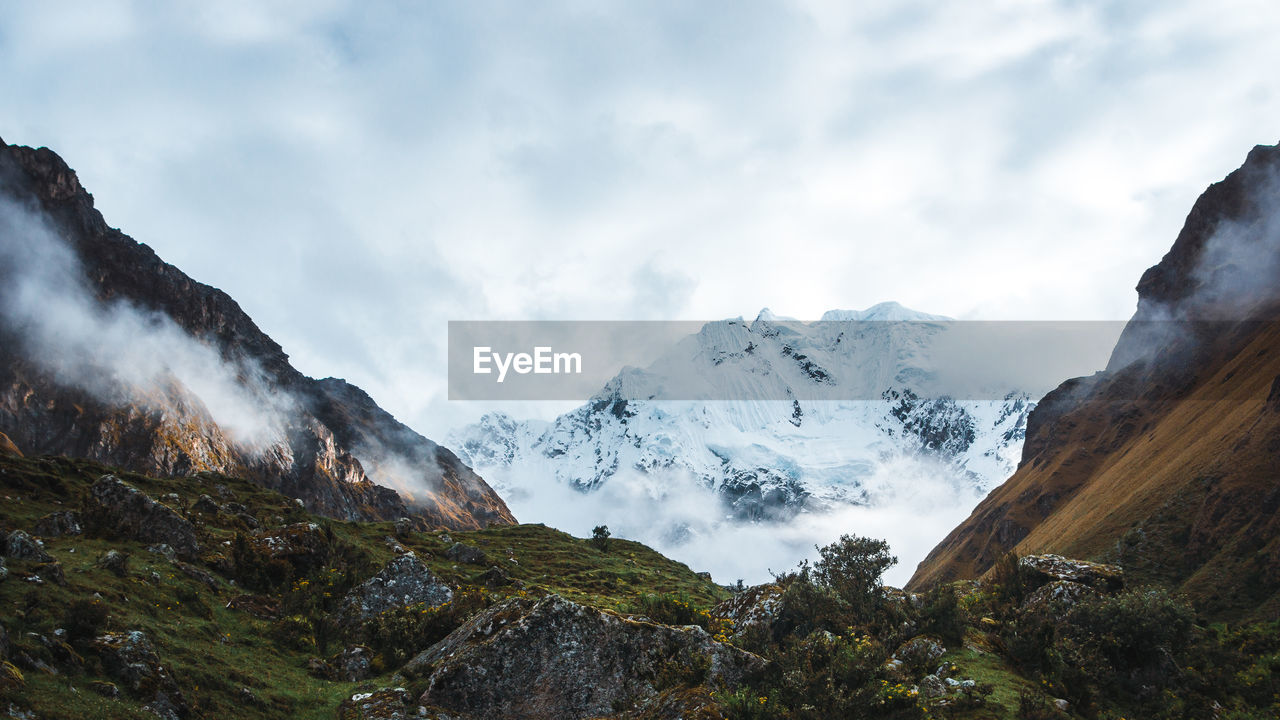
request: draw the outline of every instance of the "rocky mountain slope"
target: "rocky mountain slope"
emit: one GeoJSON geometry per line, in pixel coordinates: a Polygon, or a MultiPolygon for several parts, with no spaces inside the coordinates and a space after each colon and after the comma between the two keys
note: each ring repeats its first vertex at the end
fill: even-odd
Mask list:
{"type": "Polygon", "coordinates": [[[1211,614],[1275,617],[1280,606],[1280,405],[1280,184],[1280,147],[1258,146],[1241,166],[1198,198],[1170,252],[1138,282],[1139,307],[1117,345],[1105,373],[1068,381],[1045,397],[1028,418],[1026,441],[1017,473],[983,500],[969,519],[952,531],[918,568],[910,588],[982,575],[1005,553],[1053,552],[1114,560],[1136,577],[1180,588],[1211,614]]]}
{"type": "Polygon", "coordinates": [[[0,144],[0,431],[23,453],[85,457],[157,475],[178,476],[200,471],[219,471],[251,477],[330,517],[367,520],[419,515],[427,524],[461,528],[515,522],[505,504],[480,477],[448,451],[396,421],[359,389],[337,379],[312,380],[294,369],[280,346],[258,328],[230,296],[193,280],[118,230],[108,226],[72,170],[53,151],[0,144]]]}

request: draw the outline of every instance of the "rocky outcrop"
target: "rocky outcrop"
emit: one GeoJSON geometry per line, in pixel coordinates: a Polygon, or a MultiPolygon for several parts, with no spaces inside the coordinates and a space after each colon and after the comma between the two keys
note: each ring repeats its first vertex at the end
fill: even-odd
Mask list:
{"type": "Polygon", "coordinates": [[[169,546],[180,557],[191,560],[199,555],[199,547],[194,526],[175,511],[151,498],[144,493],[112,475],[105,475],[93,484],[86,499],[82,516],[86,527],[91,533],[108,537],[126,538],[149,543],[162,543],[169,546]]]}
{"type": "Polygon", "coordinates": [[[1052,554],[1025,556],[1019,560],[1020,568],[1029,575],[1028,580],[1037,584],[1052,582],[1068,582],[1099,589],[1105,591],[1118,591],[1124,587],[1123,569],[1114,565],[1071,559],[1052,554]]]}
{"type": "Polygon", "coordinates": [[[424,604],[428,607],[437,607],[452,600],[454,591],[440,580],[411,552],[390,561],[379,573],[350,591],[342,600],[332,619],[340,628],[355,629],[364,621],[395,608],[424,604]]]}
{"type": "Polygon", "coordinates": [[[135,630],[130,632],[108,633],[98,637],[91,645],[102,660],[104,670],[134,696],[149,702],[154,713],[163,717],[187,717],[189,710],[186,701],[176,682],[162,664],[149,638],[141,631],[135,630]]]}
{"type": "Polygon", "coordinates": [[[301,575],[316,571],[326,563],[330,555],[330,542],[324,530],[314,522],[295,523],[271,530],[260,531],[251,537],[250,543],[257,552],[274,560],[284,560],[294,567],[301,575]]]}
{"type": "MultiPolygon", "coordinates": [[[[66,244],[75,261],[66,269],[98,308],[126,309],[144,317],[143,326],[171,324],[196,347],[212,348],[239,389],[269,416],[270,430],[252,438],[238,436],[216,422],[205,399],[174,373],[141,387],[118,378],[110,369],[85,373],[51,366],[49,356],[23,344],[30,330],[21,321],[0,323],[0,452],[77,456],[157,476],[182,476],[204,470],[244,476],[306,503],[309,510],[344,520],[388,520],[417,515],[423,525],[468,529],[515,522],[507,507],[486,483],[449,452],[395,420],[360,390],[338,379],[314,380],[296,371],[279,345],[259,329],[230,296],[194,280],[118,230],[109,227],[72,170],[53,151],[0,144],[0,192],[53,230],[18,241],[66,244]]],[[[42,270],[11,263],[0,269],[0,288],[42,270]]]]}
{"type": "Polygon", "coordinates": [[[66,535],[78,535],[82,533],[80,521],[78,514],[72,511],[57,511],[46,515],[38,519],[33,529],[36,535],[44,537],[56,537],[66,535]]]}
{"type": "Polygon", "coordinates": [[[717,605],[712,611],[712,616],[728,619],[733,625],[733,638],[738,639],[754,633],[763,633],[768,639],[778,635],[785,629],[781,626],[783,588],[775,584],[764,584],[747,588],[717,605]]]}
{"type": "Polygon", "coordinates": [[[543,598],[512,598],[472,618],[456,631],[409,662],[402,670],[408,676],[425,678],[427,687],[419,703],[466,711],[477,720],[514,717],[570,720],[638,711],[657,702],[663,691],[678,686],[732,687],[765,666],[763,658],[716,641],[698,627],[678,628],[626,619],[616,614],[579,605],[554,594],[543,598]]]}
{"type": "Polygon", "coordinates": [[[53,560],[38,541],[22,530],[14,530],[5,538],[4,553],[7,557],[15,559],[28,560],[38,563],[47,563],[53,560]]]}

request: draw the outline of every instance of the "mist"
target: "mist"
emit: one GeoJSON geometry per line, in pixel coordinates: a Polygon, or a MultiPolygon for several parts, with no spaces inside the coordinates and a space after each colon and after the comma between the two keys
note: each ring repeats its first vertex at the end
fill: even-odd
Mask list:
{"type": "Polygon", "coordinates": [[[791,569],[803,560],[817,558],[816,547],[834,542],[844,533],[886,539],[900,562],[886,573],[885,582],[897,586],[905,584],[926,554],[975,507],[983,495],[967,488],[946,465],[928,457],[898,456],[882,459],[865,482],[876,501],[868,505],[842,505],[825,512],[804,512],[787,521],[747,522],[731,518],[716,492],[701,486],[681,472],[619,473],[595,491],[585,493],[550,479],[531,478],[519,468],[510,468],[510,477],[487,476],[499,489],[512,512],[523,522],[540,522],[580,537],[589,537],[595,525],[607,525],[614,536],[639,541],[699,571],[709,571],[717,583],[730,584],[740,579],[751,585],[770,581],[773,574],[791,569]]]}
{"type": "Polygon", "coordinates": [[[243,450],[254,452],[284,441],[285,419],[296,404],[292,398],[270,391],[259,367],[250,361],[227,362],[214,347],[195,340],[166,315],[141,309],[124,300],[99,301],[90,288],[76,254],[57,233],[40,210],[6,192],[0,194],[0,319],[17,339],[17,352],[63,387],[79,389],[107,404],[131,404],[155,410],[175,409],[177,401],[200,408],[243,450]]]}

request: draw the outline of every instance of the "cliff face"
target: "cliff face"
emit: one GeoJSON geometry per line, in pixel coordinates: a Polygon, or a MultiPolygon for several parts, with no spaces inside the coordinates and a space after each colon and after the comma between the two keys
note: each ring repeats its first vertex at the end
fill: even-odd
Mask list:
{"type": "Polygon", "coordinates": [[[338,380],[312,380],[294,369],[280,346],[258,328],[230,296],[189,277],[104,221],[73,171],[53,151],[0,144],[0,192],[5,265],[0,273],[0,429],[22,453],[76,455],[166,477],[206,470],[242,475],[305,502],[311,510],[342,519],[377,520],[419,515],[429,524],[462,529],[515,522],[504,503],[484,482],[450,453],[395,420],[360,390],[338,380]]]}
{"type": "Polygon", "coordinates": [[[980,576],[1006,552],[1048,552],[1120,562],[1134,578],[1181,587],[1207,612],[1224,616],[1276,612],[1280,598],[1280,411],[1280,147],[1256,147],[1243,166],[1200,196],[1170,252],[1138,282],[1139,308],[1119,340],[1105,372],[1068,381],[1045,397],[1030,415],[1021,463],[1013,476],[994,491],[922,561],[908,587],[919,588],[947,580],[980,576]]]}

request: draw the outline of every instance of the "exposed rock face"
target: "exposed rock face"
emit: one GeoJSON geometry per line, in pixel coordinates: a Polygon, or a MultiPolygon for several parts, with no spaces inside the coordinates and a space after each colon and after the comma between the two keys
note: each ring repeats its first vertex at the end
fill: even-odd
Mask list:
{"type": "Polygon", "coordinates": [[[163,717],[167,714],[185,718],[189,711],[181,690],[162,664],[151,642],[143,632],[135,630],[128,632],[103,634],[92,643],[101,658],[106,672],[135,696],[152,702],[160,712],[155,713],[163,717]]]}
{"type": "Polygon", "coordinates": [[[1024,600],[1021,609],[1024,614],[1046,614],[1060,617],[1072,607],[1084,599],[1099,596],[1098,591],[1087,585],[1066,580],[1054,580],[1040,587],[1024,600]]]}
{"type": "Polygon", "coordinates": [[[8,436],[1,432],[0,433],[0,454],[22,457],[22,453],[19,449],[8,436]]]}
{"type": "Polygon", "coordinates": [[[83,514],[85,525],[91,532],[112,537],[123,537],[145,542],[167,544],[180,558],[193,559],[199,555],[199,547],[194,526],[181,515],[112,475],[106,475],[94,483],[87,498],[83,514]]]}
{"type": "Polygon", "coordinates": [[[1140,279],[1138,309],[1119,340],[1105,372],[1068,381],[1047,395],[1029,416],[1022,459],[1016,474],[996,489],[922,561],[908,588],[917,589],[950,579],[978,577],[1010,550],[1022,555],[1049,553],[1119,562],[1136,583],[1156,582],[1181,589],[1211,616],[1233,617],[1254,612],[1273,614],[1280,595],[1280,492],[1275,483],[1280,417],[1274,391],[1280,372],[1280,160],[1280,146],[1258,146],[1241,167],[1207,190],[1196,202],[1169,253],[1140,279]]]}
{"type": "Polygon", "coordinates": [[[783,589],[774,583],[749,587],[717,605],[711,613],[716,617],[727,618],[733,622],[733,638],[739,638],[751,632],[763,631],[772,636],[782,629],[779,625],[781,612],[783,608],[782,599],[783,589]]]}
{"type": "Polygon", "coordinates": [[[630,620],[551,595],[541,599],[512,598],[482,613],[408,663],[403,670],[406,675],[426,677],[428,688],[420,699],[421,704],[466,711],[477,719],[521,717],[566,720],[614,715],[655,704],[662,691],[675,684],[731,686],[764,667],[765,661],[757,656],[716,641],[699,628],[677,628],[630,620]]]}
{"type": "Polygon", "coordinates": [[[329,559],[330,547],[329,540],[321,527],[314,523],[295,523],[277,529],[260,531],[251,538],[251,542],[255,549],[274,559],[286,560],[300,572],[308,573],[320,568],[329,559]]]}
{"type": "Polygon", "coordinates": [[[407,553],[391,561],[377,574],[348,593],[335,612],[333,620],[341,627],[351,628],[390,609],[424,603],[432,608],[453,600],[453,590],[440,580],[412,553],[407,553]]]}
{"type": "MultiPolygon", "coordinates": [[[[85,457],[153,475],[180,476],[204,469],[245,476],[303,501],[313,511],[345,520],[389,520],[417,514],[425,524],[467,529],[515,522],[507,507],[486,483],[449,452],[395,420],[360,390],[338,379],[312,380],[293,369],[281,347],[259,329],[229,295],[195,281],[160,259],[152,250],[107,225],[73,172],[54,152],[0,144],[0,196],[27,209],[52,229],[52,234],[6,239],[10,242],[63,242],[75,258],[70,273],[96,306],[133,311],[151,325],[170,323],[193,343],[213,350],[255,407],[270,408],[269,431],[249,440],[218,423],[205,398],[174,374],[143,387],[121,379],[107,369],[85,381],[83,367],[69,375],[65,368],[52,369],[43,353],[25,346],[29,328],[0,315],[0,451],[85,457]],[[412,495],[408,504],[389,485],[412,495]]],[[[7,262],[0,270],[0,290],[37,269],[7,262]]]]}
{"type": "Polygon", "coordinates": [[[1123,588],[1123,571],[1119,566],[1065,558],[1059,555],[1047,554],[1043,555],[1030,555],[1020,559],[1020,567],[1036,576],[1042,581],[1063,581],[1110,591],[1117,591],[1123,588]]]}

